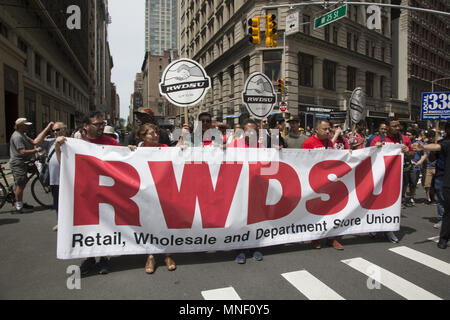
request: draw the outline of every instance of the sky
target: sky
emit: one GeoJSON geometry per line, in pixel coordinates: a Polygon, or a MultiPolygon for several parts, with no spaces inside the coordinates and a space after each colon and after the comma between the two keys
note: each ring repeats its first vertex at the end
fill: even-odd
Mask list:
{"type": "Polygon", "coordinates": [[[112,82],[116,84],[117,92],[120,97],[120,117],[127,120],[129,114],[130,96],[134,89],[134,82],[136,74],[141,71],[141,67],[145,56],[145,0],[108,0],[109,12],[112,22],[109,26],[108,31],[108,39],[113,60],[114,66],[111,72],[112,82]]]}

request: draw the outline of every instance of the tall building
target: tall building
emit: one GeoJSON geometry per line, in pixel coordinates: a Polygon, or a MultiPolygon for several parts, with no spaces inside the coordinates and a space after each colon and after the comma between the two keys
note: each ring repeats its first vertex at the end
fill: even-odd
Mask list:
{"type": "Polygon", "coordinates": [[[31,137],[44,128],[49,121],[64,121],[70,130],[76,128],[85,114],[92,110],[102,110],[108,115],[112,104],[110,74],[113,64],[107,40],[107,25],[109,21],[107,0],[11,0],[0,5],[0,155],[7,155],[9,139],[14,130],[14,121],[19,117],[25,117],[34,123],[29,133],[31,137]],[[67,13],[67,8],[75,4],[79,8],[80,28],[69,28],[67,22],[73,13],[67,13]]]}
{"type": "Polygon", "coordinates": [[[160,126],[173,126],[175,123],[175,119],[180,109],[168,102],[168,100],[161,96],[159,88],[163,72],[170,63],[178,58],[178,56],[175,51],[164,51],[162,55],[153,55],[148,52],[146,53],[141,70],[142,84],[142,100],[143,106],[149,108],[153,111],[155,119],[160,126]]]}
{"type": "Polygon", "coordinates": [[[153,55],[163,55],[164,50],[175,50],[177,47],[177,0],[145,0],[145,50],[149,52],[153,55]]]}
{"type": "MultiPolygon", "coordinates": [[[[393,28],[392,32],[394,56],[393,89],[393,97],[408,103],[412,120],[420,120],[422,92],[437,92],[450,92],[450,24],[447,16],[424,12],[403,10],[393,17],[393,28]]],[[[400,4],[446,12],[450,12],[450,2],[443,0],[427,0],[421,1],[411,0],[393,1],[400,4]]]]}

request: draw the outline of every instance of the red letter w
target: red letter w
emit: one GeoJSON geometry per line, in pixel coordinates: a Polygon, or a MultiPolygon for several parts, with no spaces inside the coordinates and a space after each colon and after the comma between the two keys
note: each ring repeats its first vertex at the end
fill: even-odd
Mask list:
{"type": "Polygon", "coordinates": [[[218,177],[215,190],[214,190],[208,164],[204,162],[200,164],[185,164],[180,188],[178,189],[171,160],[170,161],[148,162],[156,187],[161,206],[168,229],[176,229],[191,228],[195,212],[196,199],[198,198],[202,219],[203,228],[224,228],[242,167],[242,164],[230,164],[222,163],[218,177]]]}

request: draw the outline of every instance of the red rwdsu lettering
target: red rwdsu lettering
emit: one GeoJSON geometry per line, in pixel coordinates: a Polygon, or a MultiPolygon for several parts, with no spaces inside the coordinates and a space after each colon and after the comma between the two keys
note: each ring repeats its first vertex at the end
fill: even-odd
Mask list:
{"type": "Polygon", "coordinates": [[[301,188],[298,176],[294,169],[287,164],[282,162],[278,162],[278,170],[276,174],[272,175],[261,175],[261,169],[263,166],[261,162],[253,163],[249,163],[249,191],[247,224],[252,224],[268,220],[274,220],[279,219],[287,215],[293,211],[299,203],[301,196],[301,188]],[[282,195],[280,200],[275,205],[266,205],[266,201],[267,197],[270,179],[274,179],[279,181],[282,187],[282,195]]]}
{"type": "Polygon", "coordinates": [[[159,199],[166,223],[169,229],[178,229],[191,228],[195,212],[196,198],[198,201],[202,218],[202,222],[203,228],[223,228],[225,225],[242,168],[242,164],[236,163],[232,164],[222,163],[220,169],[215,190],[214,189],[208,164],[205,161],[200,164],[185,164],[184,167],[180,188],[178,188],[171,161],[153,161],[148,163],[157,191],[159,199]]]}
{"type": "Polygon", "coordinates": [[[334,160],[319,162],[311,170],[309,176],[309,182],[312,189],[317,193],[329,195],[329,200],[323,201],[320,197],[306,201],[306,209],[311,213],[317,215],[330,215],[338,213],[345,208],[348,202],[348,190],[344,182],[338,181],[333,182],[328,179],[329,174],[333,174],[340,178],[352,170],[345,162],[334,160]]]}
{"type": "Polygon", "coordinates": [[[393,205],[397,201],[400,194],[401,186],[401,181],[402,159],[401,155],[396,155],[394,156],[384,156],[385,168],[385,172],[383,181],[382,192],[378,195],[373,195],[374,185],[372,170],[371,158],[370,157],[361,162],[355,169],[355,175],[356,193],[361,206],[365,209],[377,210],[387,208],[393,205]]]}
{"type": "Polygon", "coordinates": [[[104,203],[109,204],[114,208],[116,225],[125,225],[140,226],[139,209],[136,203],[130,198],[138,193],[140,185],[140,180],[139,175],[134,167],[126,163],[118,161],[104,161],[92,156],[82,155],[76,154],[75,159],[74,202],[74,226],[99,224],[99,204],[104,203]],[[99,176],[106,176],[111,178],[115,181],[113,186],[99,186],[99,176]]]}

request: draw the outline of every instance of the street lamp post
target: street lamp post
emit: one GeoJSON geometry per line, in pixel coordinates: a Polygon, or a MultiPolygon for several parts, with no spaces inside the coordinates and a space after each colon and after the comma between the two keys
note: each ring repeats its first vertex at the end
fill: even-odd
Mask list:
{"type": "Polygon", "coordinates": [[[434,83],[438,81],[450,79],[450,77],[446,77],[437,79],[431,81],[432,85],[432,92],[434,92],[434,83]]]}

